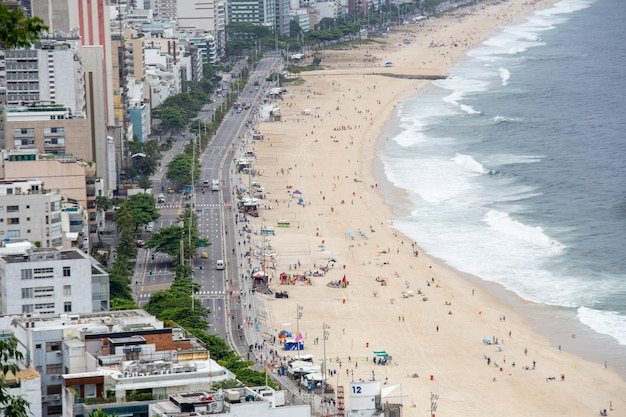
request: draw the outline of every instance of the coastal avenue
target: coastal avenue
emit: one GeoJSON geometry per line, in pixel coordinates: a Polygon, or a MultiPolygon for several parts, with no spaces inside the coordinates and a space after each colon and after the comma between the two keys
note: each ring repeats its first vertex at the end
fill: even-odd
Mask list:
{"type": "MultiPolygon", "coordinates": [[[[211,313],[208,318],[210,325],[209,332],[227,340],[230,326],[227,320],[227,309],[229,293],[234,306],[239,294],[239,273],[236,251],[236,235],[227,231],[235,231],[234,212],[230,208],[236,205],[231,192],[231,172],[234,168],[233,159],[239,137],[244,134],[245,123],[257,109],[257,99],[263,92],[264,81],[274,69],[282,65],[282,59],[278,56],[263,58],[250,75],[248,84],[240,93],[238,101],[252,104],[251,109],[239,113],[230,111],[207,148],[200,157],[201,171],[200,178],[195,179],[195,196],[190,200],[185,200],[177,190],[173,193],[166,192],[170,184],[164,178],[167,164],[173,156],[183,151],[186,140],[177,140],[172,149],[165,154],[160,169],[152,178],[154,195],[165,193],[165,202],[158,204],[161,216],[155,223],[155,229],[178,224],[178,217],[186,202],[195,201],[195,213],[198,218],[198,229],[201,237],[206,238],[212,245],[198,248],[198,256],[192,260],[194,271],[194,280],[202,287],[195,295],[211,313]],[[211,191],[211,179],[220,179],[221,191],[211,191]],[[219,259],[225,260],[226,266],[225,270],[217,270],[214,263],[219,259]],[[262,84],[258,90],[253,86],[254,80],[261,80],[262,84]],[[202,258],[201,252],[207,252],[208,258],[202,258]],[[210,183],[204,185],[205,180],[210,183]]],[[[168,269],[171,265],[169,256],[150,249],[139,249],[135,273],[133,293],[140,307],[148,302],[150,294],[168,288],[174,276],[168,269]]],[[[199,118],[204,122],[209,122],[212,113],[219,102],[215,102],[199,114],[199,118]]],[[[241,315],[237,310],[233,315],[233,321],[239,323],[234,318],[241,315]]],[[[238,345],[242,346],[244,340],[238,339],[238,345]]]]}

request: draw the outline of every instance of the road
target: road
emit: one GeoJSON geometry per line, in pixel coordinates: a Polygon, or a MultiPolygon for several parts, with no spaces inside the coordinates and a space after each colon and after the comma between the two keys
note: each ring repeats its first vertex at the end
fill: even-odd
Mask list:
{"type": "MultiPolygon", "coordinates": [[[[198,257],[192,260],[195,281],[201,286],[194,298],[211,311],[209,333],[218,335],[228,341],[238,343],[237,350],[242,352],[246,343],[241,332],[239,337],[230,338],[231,326],[242,322],[244,315],[241,310],[240,295],[244,297],[244,306],[251,306],[252,297],[248,297],[249,288],[239,268],[242,263],[235,232],[236,203],[233,199],[231,179],[235,173],[233,161],[246,128],[246,122],[257,109],[258,99],[264,91],[264,80],[257,90],[253,85],[253,79],[265,80],[271,72],[282,65],[282,59],[276,56],[262,59],[249,77],[249,83],[239,95],[239,103],[253,103],[252,108],[238,113],[231,110],[199,159],[201,164],[201,176],[196,179],[195,192],[191,199],[187,199],[177,190],[171,194],[166,192],[170,184],[164,179],[167,163],[177,154],[182,152],[187,139],[181,138],[176,141],[172,149],[165,154],[159,171],[151,178],[155,197],[162,191],[165,195],[165,202],[158,205],[161,216],[155,223],[154,229],[178,224],[178,217],[186,203],[193,203],[198,220],[198,228],[200,235],[212,244],[198,250],[198,257]],[[211,191],[211,179],[219,179],[221,186],[220,191],[211,191]],[[224,260],[226,266],[225,270],[216,270],[216,260],[224,260]],[[207,258],[202,258],[202,252],[207,252],[207,258]]],[[[135,283],[134,294],[140,306],[147,303],[151,293],[168,288],[174,276],[168,269],[171,265],[170,256],[149,250],[140,249],[134,277],[135,283]]],[[[220,101],[205,107],[199,114],[200,119],[207,123],[220,101]]]]}

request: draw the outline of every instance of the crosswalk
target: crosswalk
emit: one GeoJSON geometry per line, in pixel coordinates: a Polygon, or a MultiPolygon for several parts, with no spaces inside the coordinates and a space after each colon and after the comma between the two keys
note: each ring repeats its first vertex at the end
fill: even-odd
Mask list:
{"type": "MultiPolygon", "coordinates": [[[[221,298],[225,296],[226,292],[222,290],[220,291],[199,291],[195,293],[194,292],[194,297],[197,298],[201,299],[206,298],[221,298]]],[[[138,296],[141,298],[148,298],[150,297],[150,293],[143,293],[138,296]]]]}
{"type": "MultiPolygon", "coordinates": [[[[162,204],[157,204],[157,208],[162,209],[178,209],[182,207],[181,204],[170,204],[160,203],[162,204]]],[[[197,202],[196,207],[211,207],[218,208],[224,205],[225,204],[217,203],[198,203],[197,202]]]]}

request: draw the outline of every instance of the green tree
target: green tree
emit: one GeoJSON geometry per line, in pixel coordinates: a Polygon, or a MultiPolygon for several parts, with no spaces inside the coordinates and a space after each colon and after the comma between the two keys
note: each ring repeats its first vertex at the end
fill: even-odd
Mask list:
{"type": "Polygon", "coordinates": [[[113,207],[113,203],[111,199],[105,196],[96,196],[96,205],[97,209],[102,211],[106,211],[112,208],[113,207]]]}
{"type": "Polygon", "coordinates": [[[299,36],[303,32],[302,29],[299,24],[296,20],[291,20],[290,23],[290,37],[295,38],[299,36]]]}
{"type": "Polygon", "coordinates": [[[129,207],[124,204],[120,204],[117,209],[114,216],[118,231],[121,232],[126,229],[132,230],[134,226],[133,221],[132,213],[130,212],[129,207]]]}
{"type": "Polygon", "coordinates": [[[143,308],[148,312],[156,317],[160,320],[169,320],[174,322],[186,329],[203,329],[208,327],[208,324],[204,318],[208,314],[208,310],[203,307],[201,302],[195,302],[192,309],[191,293],[199,290],[199,285],[189,278],[175,278],[170,287],[166,290],[161,291],[151,294],[148,304],[143,308]]]}
{"type": "Polygon", "coordinates": [[[147,194],[137,194],[128,198],[124,204],[124,205],[129,211],[132,217],[132,220],[135,232],[139,226],[147,225],[149,223],[159,218],[160,216],[158,209],[156,207],[156,201],[153,195],[147,194]]]}
{"type": "Polygon", "coordinates": [[[128,310],[137,309],[139,308],[133,300],[126,299],[122,298],[111,298],[111,311],[128,310]]]}
{"type": "Polygon", "coordinates": [[[163,129],[169,130],[171,138],[173,136],[173,132],[181,130],[185,125],[187,121],[187,117],[183,109],[175,107],[164,107],[157,112],[157,116],[161,121],[161,125],[163,129]]]}
{"type": "Polygon", "coordinates": [[[152,187],[152,183],[149,177],[145,176],[143,176],[139,179],[138,184],[138,186],[144,190],[144,192],[145,194],[147,189],[152,187]]]}
{"type": "MultiPolygon", "coordinates": [[[[192,156],[185,153],[176,155],[168,164],[167,169],[166,178],[174,182],[180,186],[183,186],[191,184],[191,176],[192,156]]],[[[195,160],[194,169],[194,178],[198,179],[200,176],[200,169],[199,164],[195,160]]]]}
{"type": "Polygon", "coordinates": [[[145,246],[149,248],[154,248],[161,253],[165,253],[171,256],[174,264],[179,264],[180,260],[181,240],[183,249],[183,259],[188,259],[197,256],[197,248],[199,244],[207,246],[211,244],[205,239],[200,237],[196,225],[197,217],[188,209],[179,216],[179,224],[165,228],[161,228],[152,233],[151,237],[147,241],[145,246]],[[190,215],[192,221],[191,228],[189,224],[190,215]],[[180,224],[182,221],[182,229],[180,224]],[[191,233],[191,238],[188,234],[191,233]]]}
{"type": "Polygon", "coordinates": [[[0,49],[4,50],[30,46],[39,39],[42,33],[47,31],[48,27],[44,24],[43,20],[38,17],[27,17],[22,8],[16,8],[9,10],[6,5],[0,3],[0,49]]]}
{"type": "Polygon", "coordinates": [[[0,384],[0,403],[4,408],[4,416],[11,417],[26,417],[30,415],[29,411],[30,403],[21,396],[14,396],[9,393],[8,388],[9,388],[6,380],[6,376],[11,374],[16,375],[20,370],[17,363],[23,359],[23,354],[17,348],[17,339],[13,338],[6,340],[0,340],[0,363],[1,367],[0,384]]]}
{"type": "Polygon", "coordinates": [[[181,240],[183,237],[182,229],[178,226],[172,226],[164,228],[160,228],[154,231],[151,236],[146,242],[146,248],[154,248],[159,252],[169,254],[173,259],[174,263],[177,263],[180,258],[180,254],[181,240]]]}

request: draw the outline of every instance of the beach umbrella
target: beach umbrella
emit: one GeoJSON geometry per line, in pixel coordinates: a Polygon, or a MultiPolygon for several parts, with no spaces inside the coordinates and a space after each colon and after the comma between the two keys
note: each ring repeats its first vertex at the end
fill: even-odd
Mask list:
{"type": "Polygon", "coordinates": [[[296,189],[292,194],[295,195],[302,195],[302,192],[296,189]]]}
{"type": "Polygon", "coordinates": [[[282,330],[283,331],[279,332],[278,337],[281,341],[282,340],[293,336],[292,335],[290,332],[286,330],[282,330]]]}
{"type": "Polygon", "coordinates": [[[259,270],[259,271],[253,274],[253,278],[264,278],[266,274],[265,273],[263,270],[259,270]]]}

